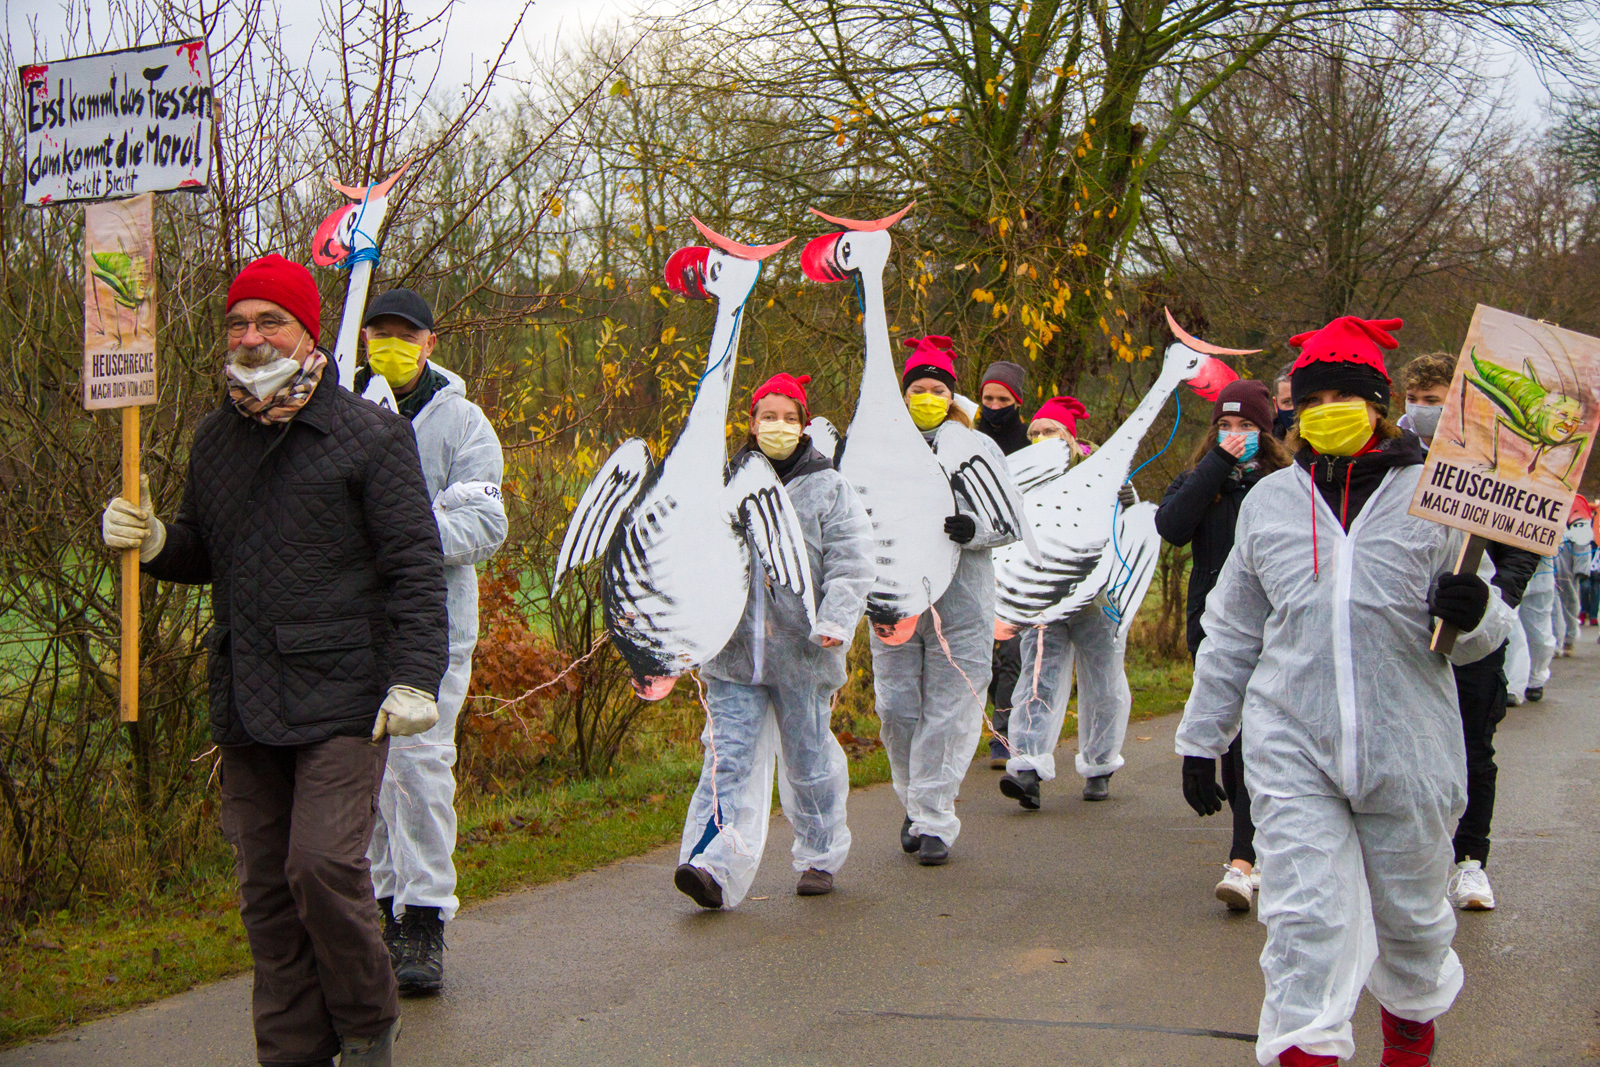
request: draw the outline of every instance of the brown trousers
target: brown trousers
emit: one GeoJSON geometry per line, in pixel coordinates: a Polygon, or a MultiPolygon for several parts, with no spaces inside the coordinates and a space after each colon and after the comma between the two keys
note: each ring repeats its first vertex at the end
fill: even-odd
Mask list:
{"type": "Polygon", "coordinates": [[[258,1061],[266,1066],[323,1063],[339,1054],[342,1038],[367,1038],[384,1032],[399,1015],[396,983],[377,921],[366,851],[373,830],[377,798],[385,766],[388,741],[375,745],[360,737],[337,737],[319,743],[280,747],[255,744],[222,748],[221,816],[224,832],[234,847],[243,921],[254,962],[253,1015],[258,1061]]]}

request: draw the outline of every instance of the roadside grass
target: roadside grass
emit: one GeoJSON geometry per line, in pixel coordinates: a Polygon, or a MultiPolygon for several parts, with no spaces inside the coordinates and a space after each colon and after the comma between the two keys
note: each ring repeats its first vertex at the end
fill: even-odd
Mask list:
{"type": "MultiPolygon", "coordinates": [[[[250,965],[228,854],[219,837],[216,847],[182,889],[89,901],[71,913],[60,913],[27,929],[15,928],[0,946],[0,1048],[14,1045],[245,971],[250,965]]],[[[463,904],[569,877],[677,841],[701,765],[698,744],[666,744],[655,758],[636,758],[605,777],[548,784],[528,791],[461,797],[456,860],[463,904]]],[[[1158,662],[1130,648],[1127,667],[1136,721],[1181,710],[1189,688],[1190,664],[1158,662]]],[[[842,739],[849,754],[852,788],[888,781],[889,769],[874,716],[857,714],[842,739]]],[[[1072,736],[1076,718],[1068,717],[1062,736],[1072,736]]]]}

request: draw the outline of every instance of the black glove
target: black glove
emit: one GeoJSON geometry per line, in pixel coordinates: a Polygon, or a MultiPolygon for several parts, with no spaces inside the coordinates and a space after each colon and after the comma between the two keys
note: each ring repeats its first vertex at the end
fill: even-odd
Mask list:
{"type": "Polygon", "coordinates": [[[944,530],[951,540],[962,545],[969,543],[974,537],[976,533],[976,524],[974,519],[969,515],[958,513],[947,517],[944,524],[944,530]]]}
{"type": "Polygon", "coordinates": [[[1455,574],[1447,573],[1438,577],[1428,599],[1429,613],[1464,633],[1472,631],[1480,624],[1486,612],[1490,594],[1488,585],[1475,574],[1455,574]]]}
{"type": "Polygon", "coordinates": [[[1129,483],[1125,482],[1118,490],[1118,500],[1122,507],[1126,508],[1130,508],[1137,503],[1137,498],[1133,486],[1129,483]]]}
{"type": "Polygon", "coordinates": [[[1182,785],[1185,800],[1200,816],[1208,816],[1220,811],[1228,797],[1224,789],[1218,784],[1216,770],[1217,762],[1214,758],[1190,756],[1183,756],[1182,785]]]}

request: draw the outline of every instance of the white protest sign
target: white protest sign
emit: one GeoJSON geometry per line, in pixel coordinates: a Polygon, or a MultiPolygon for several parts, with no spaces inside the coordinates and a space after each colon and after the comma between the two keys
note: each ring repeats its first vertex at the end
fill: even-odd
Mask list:
{"type": "Polygon", "coordinates": [[[94,410],[156,403],[156,276],[152,192],[134,198],[90,204],[85,207],[84,265],[85,285],[85,337],[82,391],[84,408],[94,410]]]}
{"type": "Polygon", "coordinates": [[[209,60],[202,40],[188,40],[20,67],[24,140],[23,176],[25,204],[35,205],[130,196],[149,191],[204,190],[209,180],[212,158],[213,107],[209,60]]]}

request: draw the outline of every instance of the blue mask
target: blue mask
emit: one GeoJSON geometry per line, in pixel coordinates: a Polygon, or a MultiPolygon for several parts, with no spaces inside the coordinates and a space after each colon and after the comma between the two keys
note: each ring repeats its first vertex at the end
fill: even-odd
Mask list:
{"type": "MultiPolygon", "coordinates": [[[[1242,463],[1252,460],[1256,456],[1259,446],[1259,431],[1246,431],[1239,434],[1245,438],[1245,448],[1238,461],[1242,463]]],[[[1231,435],[1226,431],[1218,430],[1217,435],[1218,443],[1221,444],[1226,437],[1231,435]]]]}

